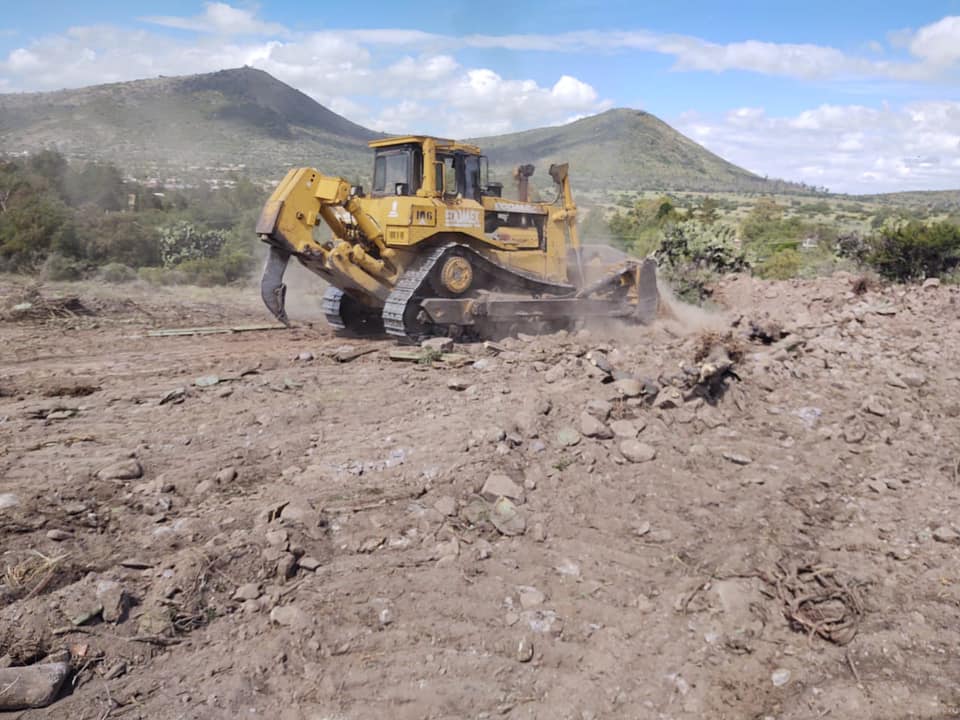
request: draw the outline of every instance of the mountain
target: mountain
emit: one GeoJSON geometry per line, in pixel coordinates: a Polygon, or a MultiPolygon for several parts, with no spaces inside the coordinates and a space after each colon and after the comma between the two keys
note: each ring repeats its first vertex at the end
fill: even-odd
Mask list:
{"type": "Polygon", "coordinates": [[[489,156],[491,166],[500,168],[517,164],[517,158],[536,164],[541,187],[548,184],[547,173],[550,163],[569,162],[572,179],[580,190],[598,187],[623,189],[763,191],[771,192],[774,184],[719,157],[678,132],[655,116],[643,111],[626,109],[613,109],[601,114],[581,119],[565,125],[472,140],[489,156]]]}
{"type": "MultiPolygon", "coordinates": [[[[222,177],[234,170],[265,179],[276,179],[289,167],[308,165],[352,179],[368,179],[371,165],[367,141],[385,136],[351,122],[261,70],[247,67],[185,77],[163,77],[45,93],[0,94],[0,152],[25,152],[45,147],[58,149],[70,158],[109,160],[139,177],[222,177]]],[[[494,174],[509,185],[511,168],[523,161],[539,165],[535,184],[546,187],[549,162],[569,162],[576,189],[735,190],[774,191],[775,184],[721,159],[646,112],[619,108],[565,125],[473,140],[488,154],[494,174]]]]}
{"type": "Polygon", "coordinates": [[[254,68],[246,67],[199,75],[156,78],[45,93],[0,94],[0,151],[13,152],[52,147],[73,158],[109,160],[136,174],[156,172],[162,177],[187,173],[193,176],[222,173],[243,165],[246,172],[258,175],[279,176],[283,168],[311,163],[338,168],[339,172],[356,174],[368,171],[367,141],[385,136],[356,124],[327,109],[303,93],[254,68]]]}

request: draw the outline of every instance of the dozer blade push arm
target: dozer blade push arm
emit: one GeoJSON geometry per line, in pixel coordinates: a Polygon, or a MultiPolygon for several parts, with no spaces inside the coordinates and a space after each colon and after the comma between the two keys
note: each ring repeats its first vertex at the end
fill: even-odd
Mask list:
{"type": "Polygon", "coordinates": [[[328,268],[332,273],[356,265],[357,283],[368,290],[377,291],[377,284],[371,277],[362,275],[363,270],[378,269],[379,261],[369,258],[361,247],[320,245],[314,238],[314,228],[322,221],[330,227],[335,237],[343,241],[347,235],[347,228],[338,216],[336,208],[344,208],[352,215],[357,227],[367,240],[382,247],[383,231],[369,216],[362,212],[358,202],[351,194],[351,185],[342,178],[325,176],[311,167],[290,170],[274,191],[262,210],[256,226],[257,235],[271,246],[261,281],[261,294],[266,306],[277,319],[286,324],[284,272],[291,255],[295,255],[315,268],[328,268]]]}
{"type": "Polygon", "coordinates": [[[313,229],[321,218],[329,224],[336,235],[343,236],[344,227],[333,211],[333,206],[343,206],[349,198],[350,186],[345,179],[324,176],[312,167],[290,170],[274,191],[262,210],[256,226],[256,231],[263,240],[290,253],[303,254],[323,254],[326,250],[313,239],[313,229]]]}

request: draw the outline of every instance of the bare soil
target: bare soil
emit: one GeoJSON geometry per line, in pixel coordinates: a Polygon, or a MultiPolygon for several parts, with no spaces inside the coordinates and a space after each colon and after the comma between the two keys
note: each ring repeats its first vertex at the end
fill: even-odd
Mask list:
{"type": "Polygon", "coordinates": [[[650,328],[609,327],[456,347],[464,363],[392,361],[390,340],[345,339],[309,322],[289,330],[158,337],[147,334],[159,328],[266,323],[253,291],[200,294],[130,288],[43,286],[25,314],[23,285],[0,282],[0,665],[20,666],[69,656],[73,675],[52,706],[11,715],[24,718],[567,718],[947,718],[960,716],[960,535],[956,513],[960,496],[960,291],[954,287],[886,287],[855,293],[854,277],[775,283],[731,275],[718,286],[716,313],[682,311],[650,328]],[[344,364],[331,356],[345,342],[370,352],[344,364]],[[615,378],[639,379],[640,397],[601,368],[608,363],[615,378]],[[73,293],[84,307],[42,302],[73,293]],[[610,428],[630,433],[637,439],[604,438],[610,428]]]}

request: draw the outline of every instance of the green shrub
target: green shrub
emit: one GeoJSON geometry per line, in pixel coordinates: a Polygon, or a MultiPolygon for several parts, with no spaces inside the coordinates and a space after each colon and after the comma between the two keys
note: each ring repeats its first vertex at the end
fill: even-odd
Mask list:
{"type": "Polygon", "coordinates": [[[121,263],[110,263],[100,268],[98,273],[98,277],[105,282],[120,284],[132,282],[137,279],[137,273],[130,267],[121,263]]]}
{"type": "Polygon", "coordinates": [[[73,281],[82,279],[85,274],[85,269],[83,265],[77,261],[66,257],[57,253],[51,253],[46,259],[42,266],[41,273],[44,279],[52,281],[73,281]]]}
{"type": "Polygon", "coordinates": [[[869,239],[866,261],[885,278],[898,281],[914,281],[933,276],[939,276],[950,272],[960,266],[960,227],[948,222],[939,222],[927,224],[912,220],[885,226],[877,235],[869,239]]]}
{"type": "Polygon", "coordinates": [[[803,264],[803,258],[799,252],[790,248],[786,248],[779,251],[770,256],[759,265],[758,269],[760,276],[769,279],[784,280],[797,276],[803,264]]]}
{"type": "Polygon", "coordinates": [[[736,272],[748,270],[750,265],[743,252],[736,244],[734,230],[730,227],[717,222],[707,225],[693,220],[667,226],[656,257],[662,273],[677,295],[688,302],[701,303],[711,295],[710,286],[718,273],[736,272]]]}

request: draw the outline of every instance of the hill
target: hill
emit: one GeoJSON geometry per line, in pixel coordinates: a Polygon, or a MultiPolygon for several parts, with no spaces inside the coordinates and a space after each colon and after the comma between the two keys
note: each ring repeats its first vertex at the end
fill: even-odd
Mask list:
{"type": "MultiPolygon", "coordinates": [[[[569,162],[574,183],[582,190],[593,188],[776,192],[779,185],[788,185],[760,177],[723,159],[686,137],[650,113],[628,109],[613,109],[598,115],[581,119],[565,125],[472,140],[484,149],[494,167],[501,168],[515,165],[519,159],[537,164],[540,186],[549,183],[545,173],[551,162],[569,162]]],[[[796,191],[797,187],[789,183],[789,189],[796,191]]]]}
{"type": "MultiPolygon", "coordinates": [[[[0,95],[0,152],[22,152],[52,146],[72,158],[109,160],[137,175],[217,177],[238,169],[257,177],[278,178],[288,167],[309,164],[351,178],[367,178],[371,166],[366,142],[381,135],[332,112],[303,93],[259,70],[246,67],[186,77],[164,77],[53,92],[0,95]]],[[[540,168],[534,183],[543,186],[549,183],[546,172],[550,162],[570,161],[575,185],[580,192],[593,189],[719,190],[773,192],[783,188],[721,159],[645,111],[617,109],[564,125],[475,140],[488,154],[497,176],[508,181],[511,168],[521,162],[535,162],[540,168]]]]}
{"type": "Polygon", "coordinates": [[[249,174],[278,176],[283,168],[314,162],[355,174],[367,169],[366,142],[383,135],[355,124],[321,105],[308,96],[260,70],[247,67],[182,77],[163,77],[46,93],[0,94],[0,150],[8,152],[54,147],[69,157],[84,159],[106,159],[136,174],[156,173],[163,177],[171,175],[221,175],[242,165],[249,174]]]}

